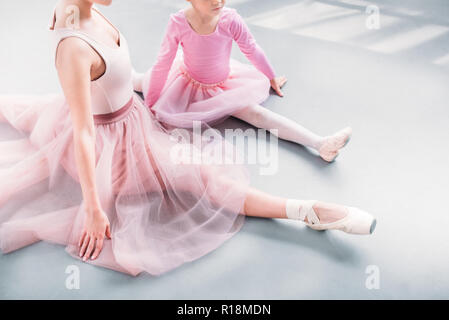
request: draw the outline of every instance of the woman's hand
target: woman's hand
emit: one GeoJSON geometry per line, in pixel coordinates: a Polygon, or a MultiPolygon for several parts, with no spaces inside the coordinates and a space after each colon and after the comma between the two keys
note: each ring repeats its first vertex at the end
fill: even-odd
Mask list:
{"type": "Polygon", "coordinates": [[[276,93],[280,96],[282,97],[284,96],[282,91],[280,90],[287,81],[287,78],[283,76],[280,77],[277,77],[273,79],[270,80],[271,86],[276,93]]]}
{"type": "Polygon", "coordinates": [[[103,210],[97,210],[86,213],[85,223],[82,232],[78,245],[80,248],[79,255],[85,262],[90,256],[92,260],[96,259],[100,253],[102,249],[103,245],[103,241],[105,234],[109,239],[111,238],[110,225],[109,221],[106,215],[103,210]]]}

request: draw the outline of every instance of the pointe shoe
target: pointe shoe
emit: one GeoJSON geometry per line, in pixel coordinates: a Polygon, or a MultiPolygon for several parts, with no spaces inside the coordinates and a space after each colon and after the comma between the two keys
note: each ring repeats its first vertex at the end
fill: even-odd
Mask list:
{"type": "Polygon", "coordinates": [[[352,133],[352,128],[346,127],[335,134],[331,136],[327,137],[326,141],[323,144],[319,149],[319,154],[324,160],[328,162],[332,162],[336,159],[339,154],[339,150],[344,147],[350,140],[352,133]]]}
{"type": "MultiPolygon", "coordinates": [[[[376,219],[370,214],[364,211],[354,207],[346,207],[348,210],[348,214],[343,218],[334,222],[322,224],[319,219],[312,206],[318,201],[312,200],[300,202],[300,208],[296,218],[304,221],[306,217],[309,222],[305,222],[308,227],[315,230],[340,230],[352,234],[367,235],[372,234],[376,226],[376,219]]],[[[288,211],[292,212],[293,207],[298,205],[292,204],[288,211]]]]}

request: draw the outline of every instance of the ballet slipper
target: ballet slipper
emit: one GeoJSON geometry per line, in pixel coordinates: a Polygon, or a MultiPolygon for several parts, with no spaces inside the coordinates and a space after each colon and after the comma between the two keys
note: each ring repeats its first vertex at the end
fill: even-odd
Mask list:
{"type": "Polygon", "coordinates": [[[376,226],[377,220],[370,214],[360,209],[353,207],[346,207],[348,212],[346,216],[334,222],[328,223],[321,223],[313,207],[313,205],[318,201],[312,200],[303,201],[301,200],[287,200],[287,217],[293,219],[304,221],[307,226],[315,230],[339,230],[351,234],[367,235],[372,234],[376,226]],[[309,221],[305,222],[305,218],[309,221]]]}
{"type": "Polygon", "coordinates": [[[352,134],[352,130],[350,127],[346,127],[335,134],[326,138],[326,139],[322,145],[319,149],[319,154],[324,160],[328,162],[332,162],[336,159],[339,154],[339,150],[344,147],[350,140],[352,134]]]}

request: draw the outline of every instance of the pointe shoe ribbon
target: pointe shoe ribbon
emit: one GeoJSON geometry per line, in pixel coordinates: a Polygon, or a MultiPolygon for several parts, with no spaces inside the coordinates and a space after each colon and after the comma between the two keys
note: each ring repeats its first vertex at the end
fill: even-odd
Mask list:
{"type": "Polygon", "coordinates": [[[308,222],[305,222],[308,227],[315,230],[339,230],[347,233],[364,235],[371,234],[374,230],[376,226],[376,219],[370,214],[360,209],[353,207],[346,207],[348,210],[348,214],[343,218],[334,222],[322,224],[314,211],[313,206],[316,202],[315,200],[299,201],[295,201],[287,202],[287,209],[289,213],[289,218],[295,218],[304,221],[307,216],[308,222]],[[297,212],[297,216],[294,217],[294,212],[297,212]],[[297,210],[294,210],[294,206],[296,206],[297,210]],[[298,204],[300,205],[298,211],[298,204]]]}
{"type": "Polygon", "coordinates": [[[319,224],[320,221],[313,208],[313,205],[318,201],[314,200],[288,200],[286,204],[286,209],[288,218],[293,219],[304,221],[306,217],[310,224],[319,224]]]}

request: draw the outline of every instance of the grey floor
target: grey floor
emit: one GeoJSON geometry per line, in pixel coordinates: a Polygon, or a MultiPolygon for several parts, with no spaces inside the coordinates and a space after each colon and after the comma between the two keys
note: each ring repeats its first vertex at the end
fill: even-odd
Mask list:
{"type": "MultiPolygon", "coordinates": [[[[445,0],[408,1],[376,0],[368,1],[228,0],[228,6],[237,8],[270,58],[278,73],[289,77],[284,99],[271,96],[264,106],[297,121],[321,134],[329,134],[347,125],[354,128],[353,139],[335,163],[327,164],[306,148],[285,142],[279,142],[279,171],[274,175],[261,177],[257,166],[250,166],[253,185],[265,191],[288,197],[321,199],[360,207],[375,213],[379,223],[374,235],[363,237],[336,232],[315,232],[294,221],[248,218],[243,230],[217,250],[160,277],[144,274],[134,277],[75,261],[59,246],[41,242],[7,255],[0,255],[0,298],[113,299],[350,299],[380,299],[449,298],[449,211],[447,201],[449,193],[449,3],[445,0]],[[66,289],[66,268],[72,264],[80,269],[80,290],[66,289]],[[367,29],[367,5],[376,5],[380,10],[380,29],[367,29]],[[379,287],[372,289],[365,284],[377,274],[379,287]]],[[[44,93],[59,90],[47,39],[46,26],[55,0],[32,0],[12,1],[0,0],[0,93],[44,93]]],[[[128,39],[134,65],[139,71],[150,67],[157,53],[168,15],[187,3],[180,0],[122,0],[103,10],[128,39]]],[[[244,123],[231,119],[219,127],[248,128],[244,123]]],[[[235,49],[233,56],[243,62],[245,58],[235,49]]]]}

